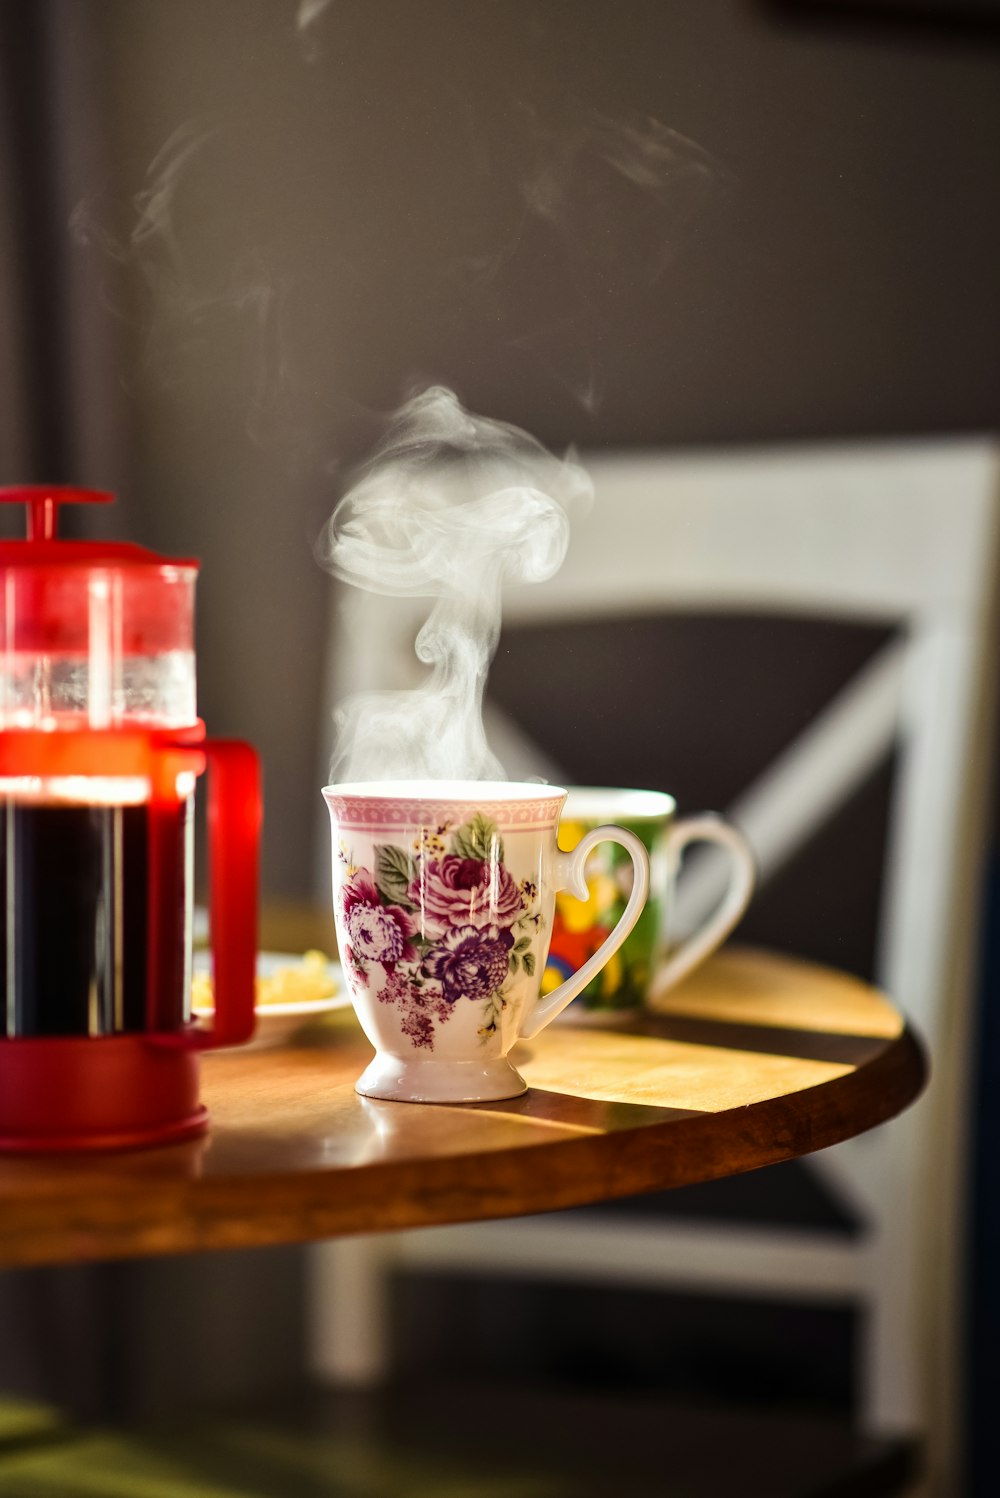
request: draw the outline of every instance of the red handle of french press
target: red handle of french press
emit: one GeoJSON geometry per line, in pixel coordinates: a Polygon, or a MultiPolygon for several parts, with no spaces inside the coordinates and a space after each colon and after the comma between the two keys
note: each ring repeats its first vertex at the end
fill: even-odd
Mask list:
{"type": "Polygon", "coordinates": [[[213,955],[214,1023],[208,1031],[196,1031],[199,1045],[205,1048],[239,1044],[249,1039],[253,1032],[258,925],[259,836],[262,817],[261,777],[258,756],[248,743],[229,740],[208,740],[199,745],[208,761],[209,907],[210,939],[213,955]]]}
{"type": "Polygon", "coordinates": [[[202,739],[203,724],[184,737],[166,738],[153,746],[154,795],[150,808],[150,858],[148,982],[147,1012],[150,1038],[156,1045],[208,1048],[239,1044],[250,1038],[254,1029],[258,910],[259,835],[262,818],[261,780],[258,756],[249,745],[239,741],[202,739]],[[209,940],[213,953],[214,1023],[189,1026],[179,1032],[172,1027],[173,995],[181,980],[164,905],[184,881],[176,824],[177,782],[180,774],[199,774],[208,767],[209,940]]]}

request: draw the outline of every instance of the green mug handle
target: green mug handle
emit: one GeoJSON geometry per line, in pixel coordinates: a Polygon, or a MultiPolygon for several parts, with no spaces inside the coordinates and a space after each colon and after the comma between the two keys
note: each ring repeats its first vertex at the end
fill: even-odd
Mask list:
{"type": "Polygon", "coordinates": [[[645,846],[634,833],[614,825],[604,825],[588,831],[571,853],[556,852],[555,873],[555,890],[568,889],[577,899],[586,900],[589,894],[585,873],[586,860],[593,847],[607,840],[619,844],[631,857],[634,873],[633,886],[624,910],[616,925],[597,950],[578,970],[548,995],[536,999],[522,1022],[520,1033],[522,1039],[532,1039],[572,1001],[597,974],[634,928],[648,896],[650,877],[649,858],[645,846]]]}
{"type": "Polygon", "coordinates": [[[728,886],[721,900],[707,920],[676,949],[658,969],[650,985],[648,1000],[653,1004],[687,975],[716,949],[735,926],[747,907],[756,881],[756,867],[754,857],[747,840],[737,828],[713,813],[681,820],[671,828],[667,841],[666,856],[672,876],[683,849],[690,843],[700,841],[714,842],[726,848],[732,856],[732,870],[728,886]]]}

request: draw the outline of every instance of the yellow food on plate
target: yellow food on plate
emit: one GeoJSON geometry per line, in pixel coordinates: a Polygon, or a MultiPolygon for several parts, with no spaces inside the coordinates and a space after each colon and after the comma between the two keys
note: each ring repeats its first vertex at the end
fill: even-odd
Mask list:
{"type": "MultiPolygon", "coordinates": [[[[339,987],[331,973],[329,959],[322,951],[311,950],[304,953],[301,961],[284,965],[265,975],[258,975],[255,981],[255,1004],[257,1008],[321,1001],[336,996],[339,987]]],[[[195,973],[192,980],[192,1005],[195,1010],[207,1010],[215,1007],[211,975],[204,973],[195,973]]]]}

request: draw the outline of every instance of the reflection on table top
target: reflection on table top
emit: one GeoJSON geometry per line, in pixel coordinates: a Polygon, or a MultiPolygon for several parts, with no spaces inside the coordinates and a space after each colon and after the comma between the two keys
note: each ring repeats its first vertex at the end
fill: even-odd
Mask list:
{"type": "Polygon", "coordinates": [[[163,1149],[106,1156],[0,1159],[0,1264],[40,1263],[300,1241],[341,1234],[521,1214],[711,1179],[803,1154],[850,1137],[896,1114],[918,1094],[925,1076],[920,1047],[885,997],[853,978],[787,958],[733,949],[713,959],[671,996],[660,1013],[600,1027],[559,1021],[514,1056],[530,1091],[510,1102],[453,1106],[379,1102],[358,1097],[352,1086],[371,1053],[350,1012],[339,1014],[291,1049],[214,1055],[204,1061],[204,1095],[214,1122],[208,1137],[163,1149]]]}

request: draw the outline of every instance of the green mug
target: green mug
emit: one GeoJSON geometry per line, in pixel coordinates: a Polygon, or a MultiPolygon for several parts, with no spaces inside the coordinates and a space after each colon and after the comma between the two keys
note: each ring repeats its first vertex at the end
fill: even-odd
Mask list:
{"type": "MultiPolygon", "coordinates": [[[[651,873],[649,899],[632,932],[598,975],[571,1005],[568,1018],[614,1013],[650,1005],[715,950],[739,921],[750,899],[755,881],[755,865],[750,847],[739,830],[714,813],[677,819],[674,798],[662,792],[594,787],[570,787],[559,826],[559,847],[569,853],[589,831],[613,822],[638,836],[649,854],[651,873]],[[732,857],[728,886],[717,906],[697,929],[671,951],[669,925],[675,885],[684,849],[697,841],[721,844],[732,857]]],[[[549,953],[541,992],[554,989],[595,952],[622,914],[631,888],[632,862],[612,843],[601,843],[592,851],[585,866],[589,897],[583,902],[563,891],[557,895],[549,953]]]]}

